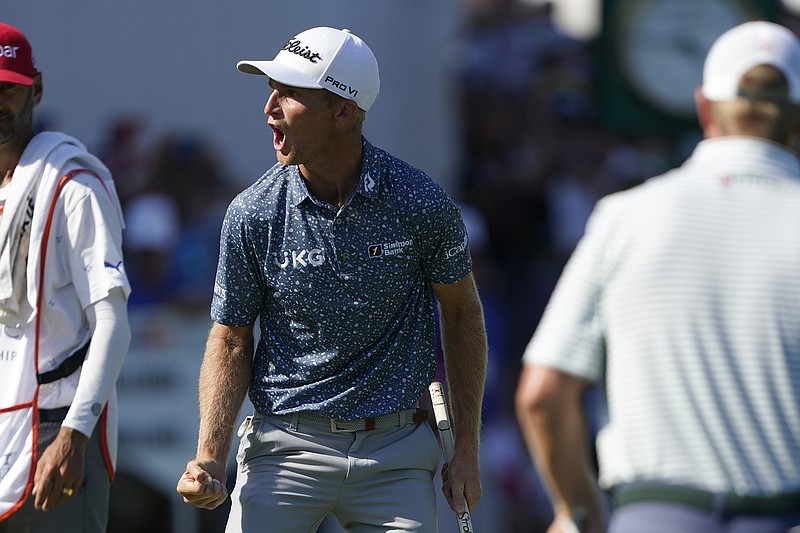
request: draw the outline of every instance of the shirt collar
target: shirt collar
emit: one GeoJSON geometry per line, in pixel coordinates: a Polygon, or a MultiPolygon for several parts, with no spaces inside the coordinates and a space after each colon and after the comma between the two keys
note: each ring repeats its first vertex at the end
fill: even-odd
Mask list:
{"type": "Polygon", "coordinates": [[[748,168],[754,165],[761,165],[779,170],[785,175],[790,176],[796,179],[800,178],[800,160],[794,152],[782,145],[762,138],[745,136],[727,136],[703,140],[696,147],[690,159],[691,164],[698,164],[718,166],[722,169],[748,168]]]}
{"type": "Polygon", "coordinates": [[[378,195],[383,176],[383,168],[379,163],[379,151],[362,136],[363,153],[362,172],[356,191],[366,197],[373,198],[378,195]]]}
{"type": "MultiPolygon", "coordinates": [[[[379,162],[380,152],[362,136],[363,155],[361,176],[354,192],[369,198],[374,198],[378,195],[383,175],[383,169],[379,162]]],[[[289,191],[291,202],[294,206],[298,206],[307,200],[312,201],[311,196],[297,165],[286,167],[289,173],[289,191]]]]}

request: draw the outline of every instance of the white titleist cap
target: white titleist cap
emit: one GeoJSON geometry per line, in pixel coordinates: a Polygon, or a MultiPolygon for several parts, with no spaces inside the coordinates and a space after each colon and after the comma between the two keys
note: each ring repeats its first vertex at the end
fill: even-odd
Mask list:
{"type": "Polygon", "coordinates": [[[789,101],[794,104],[800,104],[800,41],[792,31],[778,24],[762,21],[752,21],[737,26],[723,33],[713,44],[706,58],[704,66],[702,92],[705,97],[712,101],[733,101],[739,96],[739,84],[744,74],[758,65],[770,65],[780,70],[787,80],[789,91],[789,101]]]}
{"type": "Polygon", "coordinates": [[[368,46],[359,38],[346,29],[342,30],[326,27],[317,27],[305,31],[292,38],[285,44],[272,61],[247,60],[236,63],[239,71],[250,74],[265,75],[282,84],[294,87],[326,89],[346,99],[353,100],[362,109],[367,111],[378,96],[380,83],[377,60],[368,46]]]}

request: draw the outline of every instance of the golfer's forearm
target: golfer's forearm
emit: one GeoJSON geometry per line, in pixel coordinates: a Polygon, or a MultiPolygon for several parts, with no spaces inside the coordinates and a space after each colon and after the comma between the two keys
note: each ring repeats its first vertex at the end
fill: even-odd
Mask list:
{"type": "Polygon", "coordinates": [[[456,435],[456,449],[466,447],[477,456],[480,438],[481,416],[487,360],[487,342],[482,308],[477,298],[475,303],[462,311],[448,316],[442,315],[442,342],[445,358],[445,364],[453,422],[456,435]]]}
{"type": "Polygon", "coordinates": [[[567,507],[573,509],[577,506],[587,506],[594,496],[593,484],[587,462],[587,451],[585,446],[577,445],[586,435],[582,432],[572,432],[568,435],[562,433],[557,439],[550,439],[543,435],[544,429],[535,440],[535,447],[537,451],[537,456],[541,458],[539,467],[550,488],[556,509],[567,507]]]}
{"type": "Polygon", "coordinates": [[[573,511],[577,508],[581,507],[588,511],[598,508],[599,502],[594,475],[589,461],[588,436],[585,421],[578,406],[562,406],[560,407],[526,412],[527,419],[521,419],[523,432],[533,455],[538,469],[551,497],[556,512],[567,510],[573,511]]]}
{"type": "Polygon", "coordinates": [[[201,368],[199,384],[199,398],[200,420],[197,457],[215,458],[219,462],[225,462],[231,447],[235,423],[249,386],[252,372],[252,362],[253,344],[252,337],[243,337],[232,335],[226,328],[215,325],[209,335],[204,360],[201,368]]]}

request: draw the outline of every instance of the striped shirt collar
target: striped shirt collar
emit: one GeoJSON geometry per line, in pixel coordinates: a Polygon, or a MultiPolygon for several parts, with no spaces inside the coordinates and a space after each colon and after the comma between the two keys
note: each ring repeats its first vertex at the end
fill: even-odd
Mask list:
{"type": "Polygon", "coordinates": [[[687,166],[717,167],[722,171],[754,167],[767,168],[774,167],[776,174],[786,178],[800,180],[800,160],[794,152],[782,145],[762,138],[742,136],[726,136],[702,140],[695,149],[691,157],[687,162],[687,166]]]}

